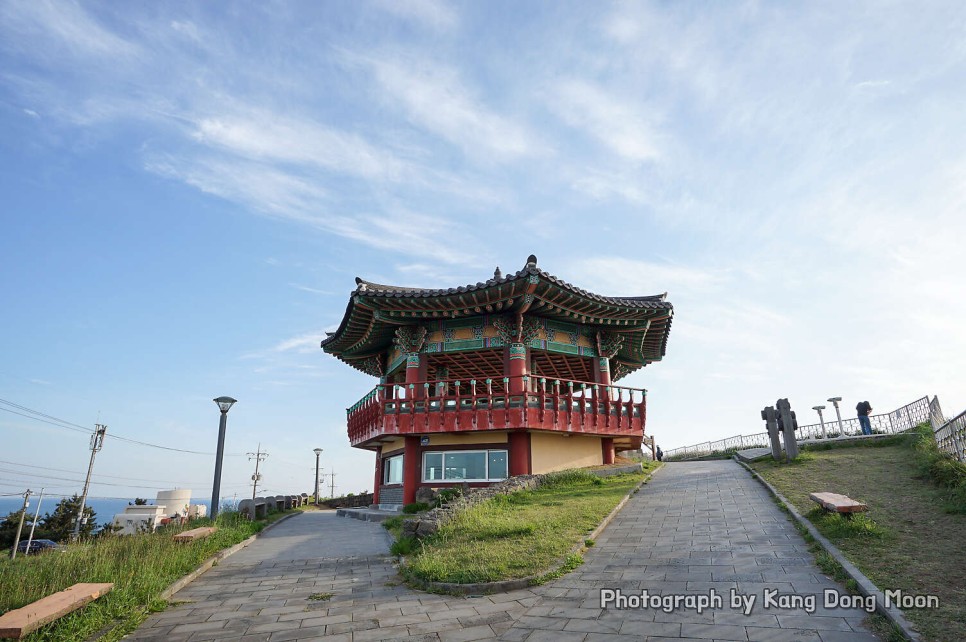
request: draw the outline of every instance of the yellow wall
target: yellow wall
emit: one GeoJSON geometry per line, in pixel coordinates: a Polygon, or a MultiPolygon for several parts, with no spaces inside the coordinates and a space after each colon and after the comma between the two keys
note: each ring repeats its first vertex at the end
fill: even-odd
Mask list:
{"type": "MultiPolygon", "coordinates": [[[[430,442],[429,446],[437,446],[487,444],[507,443],[508,439],[506,432],[496,431],[455,433],[445,434],[429,434],[430,442]]],[[[382,444],[382,453],[388,453],[404,448],[404,438],[397,438],[382,444]]]]}
{"type": "Polygon", "coordinates": [[[572,468],[601,465],[603,461],[601,439],[595,436],[577,435],[566,437],[554,433],[532,432],[531,437],[531,445],[532,471],[534,475],[572,468]]]}
{"type": "Polygon", "coordinates": [[[506,432],[486,431],[484,432],[458,433],[452,434],[436,434],[430,435],[430,446],[456,445],[490,443],[506,443],[508,440],[506,432]]]}

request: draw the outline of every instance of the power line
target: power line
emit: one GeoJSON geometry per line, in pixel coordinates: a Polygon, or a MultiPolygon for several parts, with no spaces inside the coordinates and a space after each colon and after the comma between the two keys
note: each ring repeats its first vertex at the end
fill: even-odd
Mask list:
{"type": "MultiPolygon", "coordinates": [[[[103,477],[115,479],[161,483],[168,484],[203,485],[208,482],[190,482],[134,478],[102,474],[94,474],[93,477],[103,477]]],[[[59,468],[22,464],[15,462],[0,460],[0,464],[5,464],[42,470],[50,470],[70,474],[75,474],[79,475],[84,473],[74,471],[70,471],[59,468]]]]}
{"type": "MultiPolygon", "coordinates": [[[[0,399],[0,403],[9,405],[32,414],[32,415],[25,414],[6,408],[0,407],[1,410],[37,421],[68,430],[90,434],[90,430],[82,426],[26,407],[4,399],[0,399]]],[[[169,447],[124,437],[114,434],[108,434],[109,438],[144,446],[175,452],[190,454],[213,456],[215,453],[169,447]]],[[[225,456],[246,456],[240,453],[226,453],[225,456]]]]}

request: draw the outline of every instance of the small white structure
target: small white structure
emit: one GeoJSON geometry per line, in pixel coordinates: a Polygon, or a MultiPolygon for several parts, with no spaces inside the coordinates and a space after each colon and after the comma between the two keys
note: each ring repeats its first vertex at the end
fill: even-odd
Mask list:
{"type": "Polygon", "coordinates": [[[137,505],[128,505],[123,512],[114,516],[113,524],[120,527],[119,534],[134,534],[140,532],[153,532],[159,526],[170,521],[178,520],[183,522],[187,519],[206,516],[207,509],[206,505],[191,505],[191,489],[175,489],[157,492],[155,504],[137,505]]]}

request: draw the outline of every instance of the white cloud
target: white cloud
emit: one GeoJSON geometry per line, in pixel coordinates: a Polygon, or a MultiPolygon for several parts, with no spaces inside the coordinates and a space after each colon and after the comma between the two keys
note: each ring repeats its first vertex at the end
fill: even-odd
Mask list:
{"type": "Polygon", "coordinates": [[[661,138],[656,122],[659,116],[639,101],[635,103],[622,99],[598,86],[581,79],[571,79],[560,83],[552,89],[548,97],[549,107],[569,125],[583,131],[597,140],[612,152],[627,160],[638,162],[657,161],[663,156],[661,138]]]}
{"type": "Polygon", "coordinates": [[[249,114],[199,118],[196,122],[193,137],[199,142],[249,158],[277,162],[322,167],[330,171],[384,180],[400,180],[403,176],[403,164],[390,154],[374,147],[358,136],[322,126],[318,124],[265,111],[255,111],[249,114]]]}
{"type": "Polygon", "coordinates": [[[380,0],[376,5],[381,9],[389,13],[418,22],[438,32],[452,32],[459,26],[459,17],[451,5],[439,0],[380,0]]]}
{"type": "Polygon", "coordinates": [[[69,0],[54,2],[50,0],[11,0],[0,3],[0,32],[6,33],[7,47],[19,47],[44,57],[49,63],[58,63],[66,50],[72,55],[99,59],[99,61],[122,66],[141,53],[137,46],[103,27],[78,4],[69,0]]]}
{"type": "Polygon", "coordinates": [[[412,123],[429,131],[461,149],[468,157],[479,160],[512,160],[541,153],[543,149],[526,127],[512,118],[498,113],[487,106],[477,93],[466,86],[458,70],[417,56],[387,55],[379,57],[347,53],[343,54],[348,62],[365,65],[373,71],[380,88],[395,100],[405,111],[412,123]]]}

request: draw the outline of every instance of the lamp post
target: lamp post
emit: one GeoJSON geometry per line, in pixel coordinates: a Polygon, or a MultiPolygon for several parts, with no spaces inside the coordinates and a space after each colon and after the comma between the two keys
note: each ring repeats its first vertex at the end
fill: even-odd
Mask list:
{"type": "Polygon", "coordinates": [[[842,399],[841,397],[834,397],[827,400],[827,401],[832,403],[834,407],[836,412],[839,429],[839,438],[843,438],[845,435],[840,412],[839,403],[842,399]]]}
{"type": "Polygon", "coordinates": [[[211,518],[213,521],[217,518],[219,506],[219,499],[222,465],[227,418],[227,414],[230,409],[236,400],[230,397],[222,396],[213,400],[219,407],[220,413],[219,432],[215,466],[211,505],[211,518]]]}
{"type": "Polygon", "coordinates": [[[822,433],[822,438],[827,440],[827,434],[825,425],[822,411],[826,408],[826,406],[820,405],[812,408],[817,411],[819,416],[821,425],[822,433]]]}
{"type": "Polygon", "coordinates": [[[316,448],[312,451],[316,454],[316,465],[315,486],[314,495],[316,508],[319,504],[319,466],[320,456],[323,451],[323,448],[316,448]]]}

